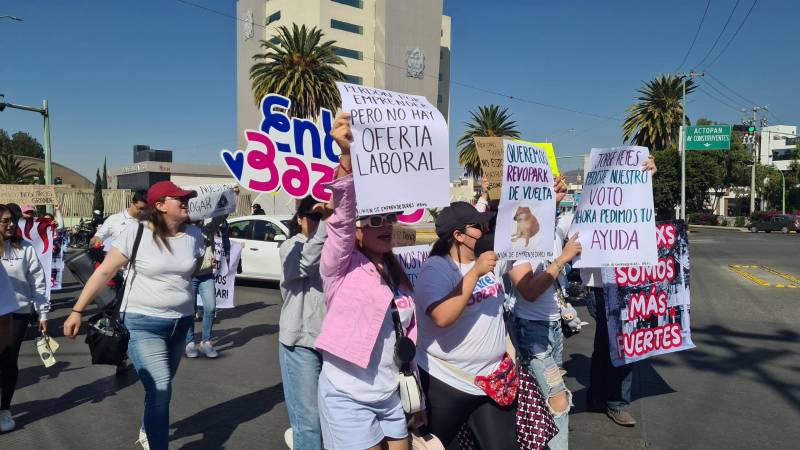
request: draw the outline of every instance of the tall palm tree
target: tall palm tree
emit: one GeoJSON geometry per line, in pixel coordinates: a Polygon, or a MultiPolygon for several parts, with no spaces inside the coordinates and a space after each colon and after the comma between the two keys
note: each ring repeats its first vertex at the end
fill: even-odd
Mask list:
{"type": "Polygon", "coordinates": [[[472,120],[465,123],[466,129],[457,142],[459,149],[459,163],[464,167],[466,174],[475,177],[481,176],[482,172],[478,153],[474,141],[474,137],[504,137],[519,138],[520,134],[516,129],[516,122],[511,119],[511,115],[508,110],[497,105],[489,105],[487,106],[479,106],[477,113],[471,110],[472,120]]]}
{"type": "Polygon", "coordinates": [[[254,55],[253,59],[257,61],[250,69],[250,75],[255,101],[258,106],[263,97],[270,93],[277,93],[290,98],[293,102],[288,115],[316,119],[321,107],[334,111],[340,106],[341,98],[335,82],[345,80],[345,75],[334,66],[345,65],[344,61],[334,53],[334,41],[321,42],[323,32],[315,27],[310,29],[293,24],[291,30],[285,26],[278,27],[277,42],[261,41],[261,47],[265,49],[266,53],[254,55]]]}
{"type": "MultiPolygon", "coordinates": [[[[638,91],[640,95],[637,102],[627,108],[628,113],[623,124],[623,141],[647,147],[652,151],[657,150],[664,150],[677,143],[683,112],[681,101],[683,93],[683,77],[668,74],[657,77],[643,85],[638,91]]],[[[690,94],[696,87],[690,78],[686,82],[686,95],[690,94]]],[[[690,123],[688,119],[686,124],[690,123]]]]}
{"type": "Polygon", "coordinates": [[[0,184],[31,184],[34,178],[37,174],[36,170],[30,165],[23,165],[12,153],[2,153],[0,156],[0,184]]]}

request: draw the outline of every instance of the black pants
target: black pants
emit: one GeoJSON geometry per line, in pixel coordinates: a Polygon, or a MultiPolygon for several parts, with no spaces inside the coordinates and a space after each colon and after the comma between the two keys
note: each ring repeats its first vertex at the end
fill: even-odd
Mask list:
{"type": "Polygon", "coordinates": [[[18,365],[18,356],[27,328],[33,319],[33,314],[12,314],[11,337],[9,344],[6,348],[0,355],[0,410],[7,410],[10,406],[16,386],[19,372],[18,365]]]}
{"type": "Polygon", "coordinates": [[[604,288],[592,288],[594,295],[594,303],[589,310],[596,319],[594,342],[594,347],[591,360],[590,386],[587,392],[590,402],[597,404],[603,404],[612,409],[619,410],[624,409],[631,403],[632,381],[632,370],[633,366],[629,364],[614,368],[610,358],[610,348],[606,314],[604,288]]]}
{"type": "Polygon", "coordinates": [[[426,396],[429,426],[430,431],[439,438],[447,450],[456,450],[460,448],[456,437],[463,424],[467,423],[480,449],[485,450],[511,450],[519,448],[516,439],[515,406],[503,407],[498,405],[487,396],[476,396],[464,393],[431,376],[427,372],[420,370],[421,383],[426,396]]]}

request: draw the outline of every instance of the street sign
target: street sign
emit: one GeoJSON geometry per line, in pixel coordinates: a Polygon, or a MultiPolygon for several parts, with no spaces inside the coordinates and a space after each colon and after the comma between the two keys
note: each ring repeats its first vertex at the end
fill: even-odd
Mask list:
{"type": "Polygon", "coordinates": [[[700,126],[686,127],[685,150],[730,150],[731,125],[712,125],[710,126],[700,126]]]}

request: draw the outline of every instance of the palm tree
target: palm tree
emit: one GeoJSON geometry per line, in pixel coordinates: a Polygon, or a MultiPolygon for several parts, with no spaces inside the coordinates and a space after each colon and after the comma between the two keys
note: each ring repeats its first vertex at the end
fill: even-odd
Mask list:
{"type": "Polygon", "coordinates": [[[0,184],[31,184],[34,178],[37,174],[36,170],[30,165],[23,165],[12,153],[2,153],[0,156],[0,184]]]}
{"type": "Polygon", "coordinates": [[[321,107],[334,111],[340,106],[341,98],[335,82],[345,80],[345,76],[334,65],[345,65],[344,61],[334,53],[334,41],[321,42],[323,32],[315,27],[310,29],[293,24],[291,32],[287,26],[279,27],[275,42],[261,40],[261,45],[267,52],[253,57],[257,62],[250,68],[250,77],[256,105],[260,104],[262,98],[268,94],[273,93],[284,95],[292,100],[292,105],[288,115],[316,119],[321,107]]]}
{"type": "MultiPolygon", "coordinates": [[[[627,108],[628,113],[623,124],[623,141],[647,147],[652,151],[666,149],[676,144],[678,140],[679,128],[682,121],[683,109],[681,101],[683,93],[683,77],[669,74],[657,77],[646,83],[637,91],[641,95],[637,98],[638,102],[627,108]]],[[[693,92],[696,87],[690,78],[686,82],[686,94],[693,92]]],[[[690,123],[687,117],[686,125],[690,123]]]]}
{"type": "Polygon", "coordinates": [[[482,172],[478,153],[474,141],[474,137],[504,137],[519,138],[520,134],[516,129],[516,122],[511,120],[511,116],[506,109],[497,105],[479,106],[477,112],[471,111],[472,121],[465,123],[466,129],[457,142],[459,149],[459,162],[464,168],[467,175],[477,177],[481,176],[482,172]]]}

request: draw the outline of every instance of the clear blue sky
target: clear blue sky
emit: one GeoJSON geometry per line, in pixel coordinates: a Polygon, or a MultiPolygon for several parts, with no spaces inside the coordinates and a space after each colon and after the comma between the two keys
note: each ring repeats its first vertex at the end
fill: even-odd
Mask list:
{"type": "MultiPolygon", "coordinates": [[[[139,143],[174,150],[176,162],[217,163],[220,148],[235,146],[235,21],[173,0],[141,0],[134,2],[73,0],[67,1],[6,0],[0,3],[0,13],[24,17],[24,23],[0,19],[0,90],[10,102],[37,105],[46,97],[51,103],[53,158],[92,178],[106,155],[111,166],[131,162],[132,145],[139,143]]],[[[552,139],[559,155],[584,154],[591,148],[620,145],[621,119],[643,81],[677,69],[695,33],[707,1],[703,0],[647,1],[515,1],[445,0],[445,14],[452,16],[452,81],[569,109],[618,118],[608,120],[509,99],[454,84],[451,90],[451,151],[455,159],[455,143],[471,110],[490,102],[509,107],[526,140],[552,139]]],[[[722,122],[738,123],[743,115],[736,110],[753,102],[771,107],[770,124],[800,125],[800,66],[797,25],[800,2],[789,0],[760,0],[730,47],[708,71],[743,98],[708,78],[700,83],[713,85],[729,98],[708,87],[702,88],[729,105],[724,105],[699,91],[689,98],[687,108],[691,118],[705,117],[722,122]]],[[[688,70],[701,61],[717,37],[737,0],[713,0],[697,41],[682,70],[688,70]]],[[[8,110],[0,114],[0,127],[12,133],[22,129],[42,140],[41,118],[33,113],[8,110]]],[[[726,45],[754,0],[741,0],[716,49],[701,69],[726,45]]],[[[230,15],[236,14],[234,0],[191,0],[230,15]]],[[[565,167],[580,166],[575,159],[565,167]]]]}

